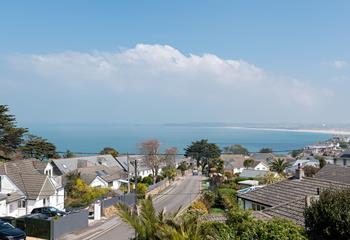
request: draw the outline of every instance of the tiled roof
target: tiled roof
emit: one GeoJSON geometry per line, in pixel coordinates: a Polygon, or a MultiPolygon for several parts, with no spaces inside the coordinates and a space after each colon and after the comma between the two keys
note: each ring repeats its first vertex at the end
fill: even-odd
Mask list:
{"type": "Polygon", "coordinates": [[[9,194],[5,194],[7,195],[6,200],[6,202],[9,203],[16,201],[20,199],[24,199],[25,197],[21,192],[15,191],[17,192],[13,192],[9,194]]]}
{"type": "Polygon", "coordinates": [[[350,149],[347,150],[342,153],[341,153],[340,157],[343,158],[350,158],[350,149]]]}
{"type": "Polygon", "coordinates": [[[98,176],[108,183],[119,179],[126,179],[128,174],[124,172],[124,171],[117,167],[108,167],[101,165],[99,166],[95,166],[84,168],[79,168],[78,171],[80,172],[82,180],[89,184],[98,176]]]}
{"type": "Polygon", "coordinates": [[[260,170],[249,169],[245,169],[240,173],[240,177],[245,178],[255,178],[262,177],[267,173],[270,171],[260,170]]]}
{"type": "Polygon", "coordinates": [[[348,184],[350,184],[350,167],[341,166],[330,164],[328,164],[321,169],[315,174],[315,178],[328,180],[340,182],[348,184]]]}
{"type": "Polygon", "coordinates": [[[66,174],[67,173],[75,170],[79,168],[103,165],[109,167],[117,167],[121,168],[120,164],[117,161],[113,156],[108,154],[108,155],[87,156],[70,158],[52,159],[53,164],[60,170],[62,174],[66,174]]]}
{"type": "Polygon", "coordinates": [[[314,178],[306,178],[306,177],[300,180],[298,179],[290,179],[286,180],[273,184],[268,185],[264,187],[245,193],[238,193],[238,197],[244,199],[259,203],[264,205],[273,207],[281,204],[296,200],[301,197],[304,197],[310,195],[317,195],[317,189],[321,190],[328,188],[346,188],[350,187],[350,185],[337,182],[314,178]]]}
{"type": "Polygon", "coordinates": [[[305,204],[305,197],[302,197],[295,200],[285,203],[269,208],[266,209],[260,212],[263,214],[273,217],[286,218],[301,226],[304,226],[304,210],[306,205],[305,204]]]}
{"type": "Polygon", "coordinates": [[[243,168],[244,168],[243,162],[247,159],[247,157],[242,155],[241,155],[223,154],[222,153],[221,157],[224,161],[224,168],[226,169],[243,168]]]}
{"type": "MultiPolygon", "coordinates": [[[[37,169],[34,166],[34,161],[40,161],[38,160],[20,160],[16,161],[11,161],[4,164],[0,166],[0,174],[7,175],[11,180],[23,193],[27,195],[28,199],[36,199],[39,195],[47,179],[47,176],[39,173],[37,169]]],[[[55,190],[53,185],[52,188],[46,189],[45,195],[52,195],[55,190]]]]}

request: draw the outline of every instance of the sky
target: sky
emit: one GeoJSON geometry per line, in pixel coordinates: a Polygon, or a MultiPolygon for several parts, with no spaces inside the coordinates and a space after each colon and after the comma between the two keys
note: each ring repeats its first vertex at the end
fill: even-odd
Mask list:
{"type": "Polygon", "coordinates": [[[350,1],[273,1],[245,1],[54,1],[1,1],[0,8],[0,104],[7,104],[20,123],[60,123],[64,124],[89,123],[95,124],[114,123],[182,123],[186,122],[279,123],[349,123],[350,111],[346,111],[349,104],[350,74],[350,1]]]}

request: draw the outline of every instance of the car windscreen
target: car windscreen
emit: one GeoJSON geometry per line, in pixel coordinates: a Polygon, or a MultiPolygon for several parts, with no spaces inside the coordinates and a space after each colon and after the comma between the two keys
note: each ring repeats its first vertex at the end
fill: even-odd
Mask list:
{"type": "Polygon", "coordinates": [[[5,222],[4,222],[0,222],[0,229],[13,229],[16,228],[9,223],[5,222]]]}

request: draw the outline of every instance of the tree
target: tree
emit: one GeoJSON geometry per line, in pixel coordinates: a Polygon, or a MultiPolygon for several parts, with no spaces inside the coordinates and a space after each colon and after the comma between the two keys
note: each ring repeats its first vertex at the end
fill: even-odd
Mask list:
{"type": "Polygon", "coordinates": [[[349,144],[346,142],[340,142],[339,145],[340,148],[345,149],[349,148],[349,144]]]}
{"type": "Polygon", "coordinates": [[[26,132],[27,134],[27,129],[23,128],[18,128],[16,125],[15,117],[13,115],[9,114],[9,110],[8,106],[4,105],[0,105],[0,160],[10,160],[11,158],[11,154],[15,153],[18,148],[23,142],[23,137],[26,132]]]}
{"type": "Polygon", "coordinates": [[[299,150],[292,150],[290,153],[293,158],[297,158],[302,152],[303,154],[303,150],[301,149],[297,149],[299,150]]]}
{"type": "Polygon", "coordinates": [[[238,144],[234,144],[236,145],[227,146],[223,148],[224,152],[223,150],[224,153],[235,154],[245,155],[249,155],[249,153],[247,149],[242,146],[238,144]]]}
{"type": "Polygon", "coordinates": [[[319,165],[320,169],[324,167],[327,163],[324,157],[325,156],[315,156],[315,160],[316,158],[319,162],[319,165]]]}
{"type": "Polygon", "coordinates": [[[270,170],[274,171],[281,175],[284,175],[285,169],[291,165],[288,163],[283,159],[277,159],[273,160],[270,164],[270,170]]]}
{"type": "Polygon", "coordinates": [[[197,162],[197,167],[202,166],[202,171],[205,171],[205,167],[206,167],[210,158],[219,158],[221,154],[221,150],[220,149],[216,144],[212,143],[208,143],[208,140],[204,139],[201,139],[203,140],[192,142],[192,144],[191,145],[186,147],[185,150],[185,155],[186,157],[190,157],[196,160],[197,162]]]}
{"type": "Polygon", "coordinates": [[[319,170],[319,168],[312,166],[306,165],[308,166],[304,166],[303,169],[306,177],[313,177],[319,170]]]}
{"type": "Polygon", "coordinates": [[[178,151],[176,147],[170,147],[172,148],[167,148],[166,151],[165,149],[164,160],[167,166],[175,167],[176,161],[176,156],[178,151]]]}
{"type": "Polygon", "coordinates": [[[276,176],[275,173],[271,172],[267,172],[264,176],[259,179],[259,183],[262,184],[271,184],[284,180],[285,178],[279,175],[280,176],[276,176]]]}
{"type": "Polygon", "coordinates": [[[118,158],[119,153],[118,151],[111,147],[107,147],[103,148],[100,152],[101,155],[104,155],[109,154],[116,158],[117,156],[118,158]]]}
{"type": "Polygon", "coordinates": [[[159,172],[161,164],[162,164],[164,159],[160,156],[159,150],[160,144],[158,140],[148,140],[144,142],[142,142],[140,148],[141,152],[144,156],[144,161],[145,165],[151,169],[154,182],[156,182],[157,176],[159,172]]]}
{"type": "Polygon", "coordinates": [[[213,172],[211,171],[218,173],[222,173],[223,175],[224,171],[224,163],[223,159],[219,158],[212,158],[208,160],[210,161],[209,162],[208,166],[210,171],[213,172]]]}
{"type": "Polygon", "coordinates": [[[181,172],[182,176],[186,175],[185,174],[185,171],[188,170],[188,166],[187,162],[183,161],[179,164],[178,168],[181,172]]]}
{"type": "Polygon", "coordinates": [[[69,150],[65,150],[67,151],[61,156],[64,158],[74,158],[75,156],[75,154],[69,150]]]}
{"type": "Polygon", "coordinates": [[[162,170],[162,174],[164,177],[165,178],[166,178],[171,181],[174,180],[177,174],[176,168],[172,166],[165,166],[162,170]]]}
{"type": "Polygon", "coordinates": [[[253,159],[247,159],[245,160],[244,160],[243,164],[245,168],[249,168],[253,166],[255,162],[255,160],[253,159]]]}
{"type": "Polygon", "coordinates": [[[260,149],[259,153],[271,153],[274,151],[270,148],[264,148],[260,149]]]}
{"type": "Polygon", "coordinates": [[[59,155],[57,154],[55,145],[40,137],[34,135],[28,134],[27,139],[24,143],[24,145],[20,147],[22,154],[23,152],[24,158],[35,158],[41,160],[53,158],[59,158],[59,155]]]}
{"type": "Polygon", "coordinates": [[[311,205],[305,209],[304,215],[305,217],[305,228],[310,239],[321,239],[325,240],[338,239],[350,239],[350,189],[338,190],[331,189],[327,189],[322,191],[320,195],[318,200],[311,201],[311,205]]]}

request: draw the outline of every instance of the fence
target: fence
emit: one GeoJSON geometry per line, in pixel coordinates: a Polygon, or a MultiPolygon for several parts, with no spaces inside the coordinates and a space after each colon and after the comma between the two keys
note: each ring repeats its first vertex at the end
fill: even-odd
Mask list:
{"type": "Polygon", "coordinates": [[[15,219],[15,226],[23,230],[28,236],[52,240],[57,239],[61,236],[68,233],[88,227],[88,210],[81,210],[80,212],[72,213],[62,217],[58,219],[53,218],[51,219],[43,219],[26,216],[19,218],[15,219]]]}

